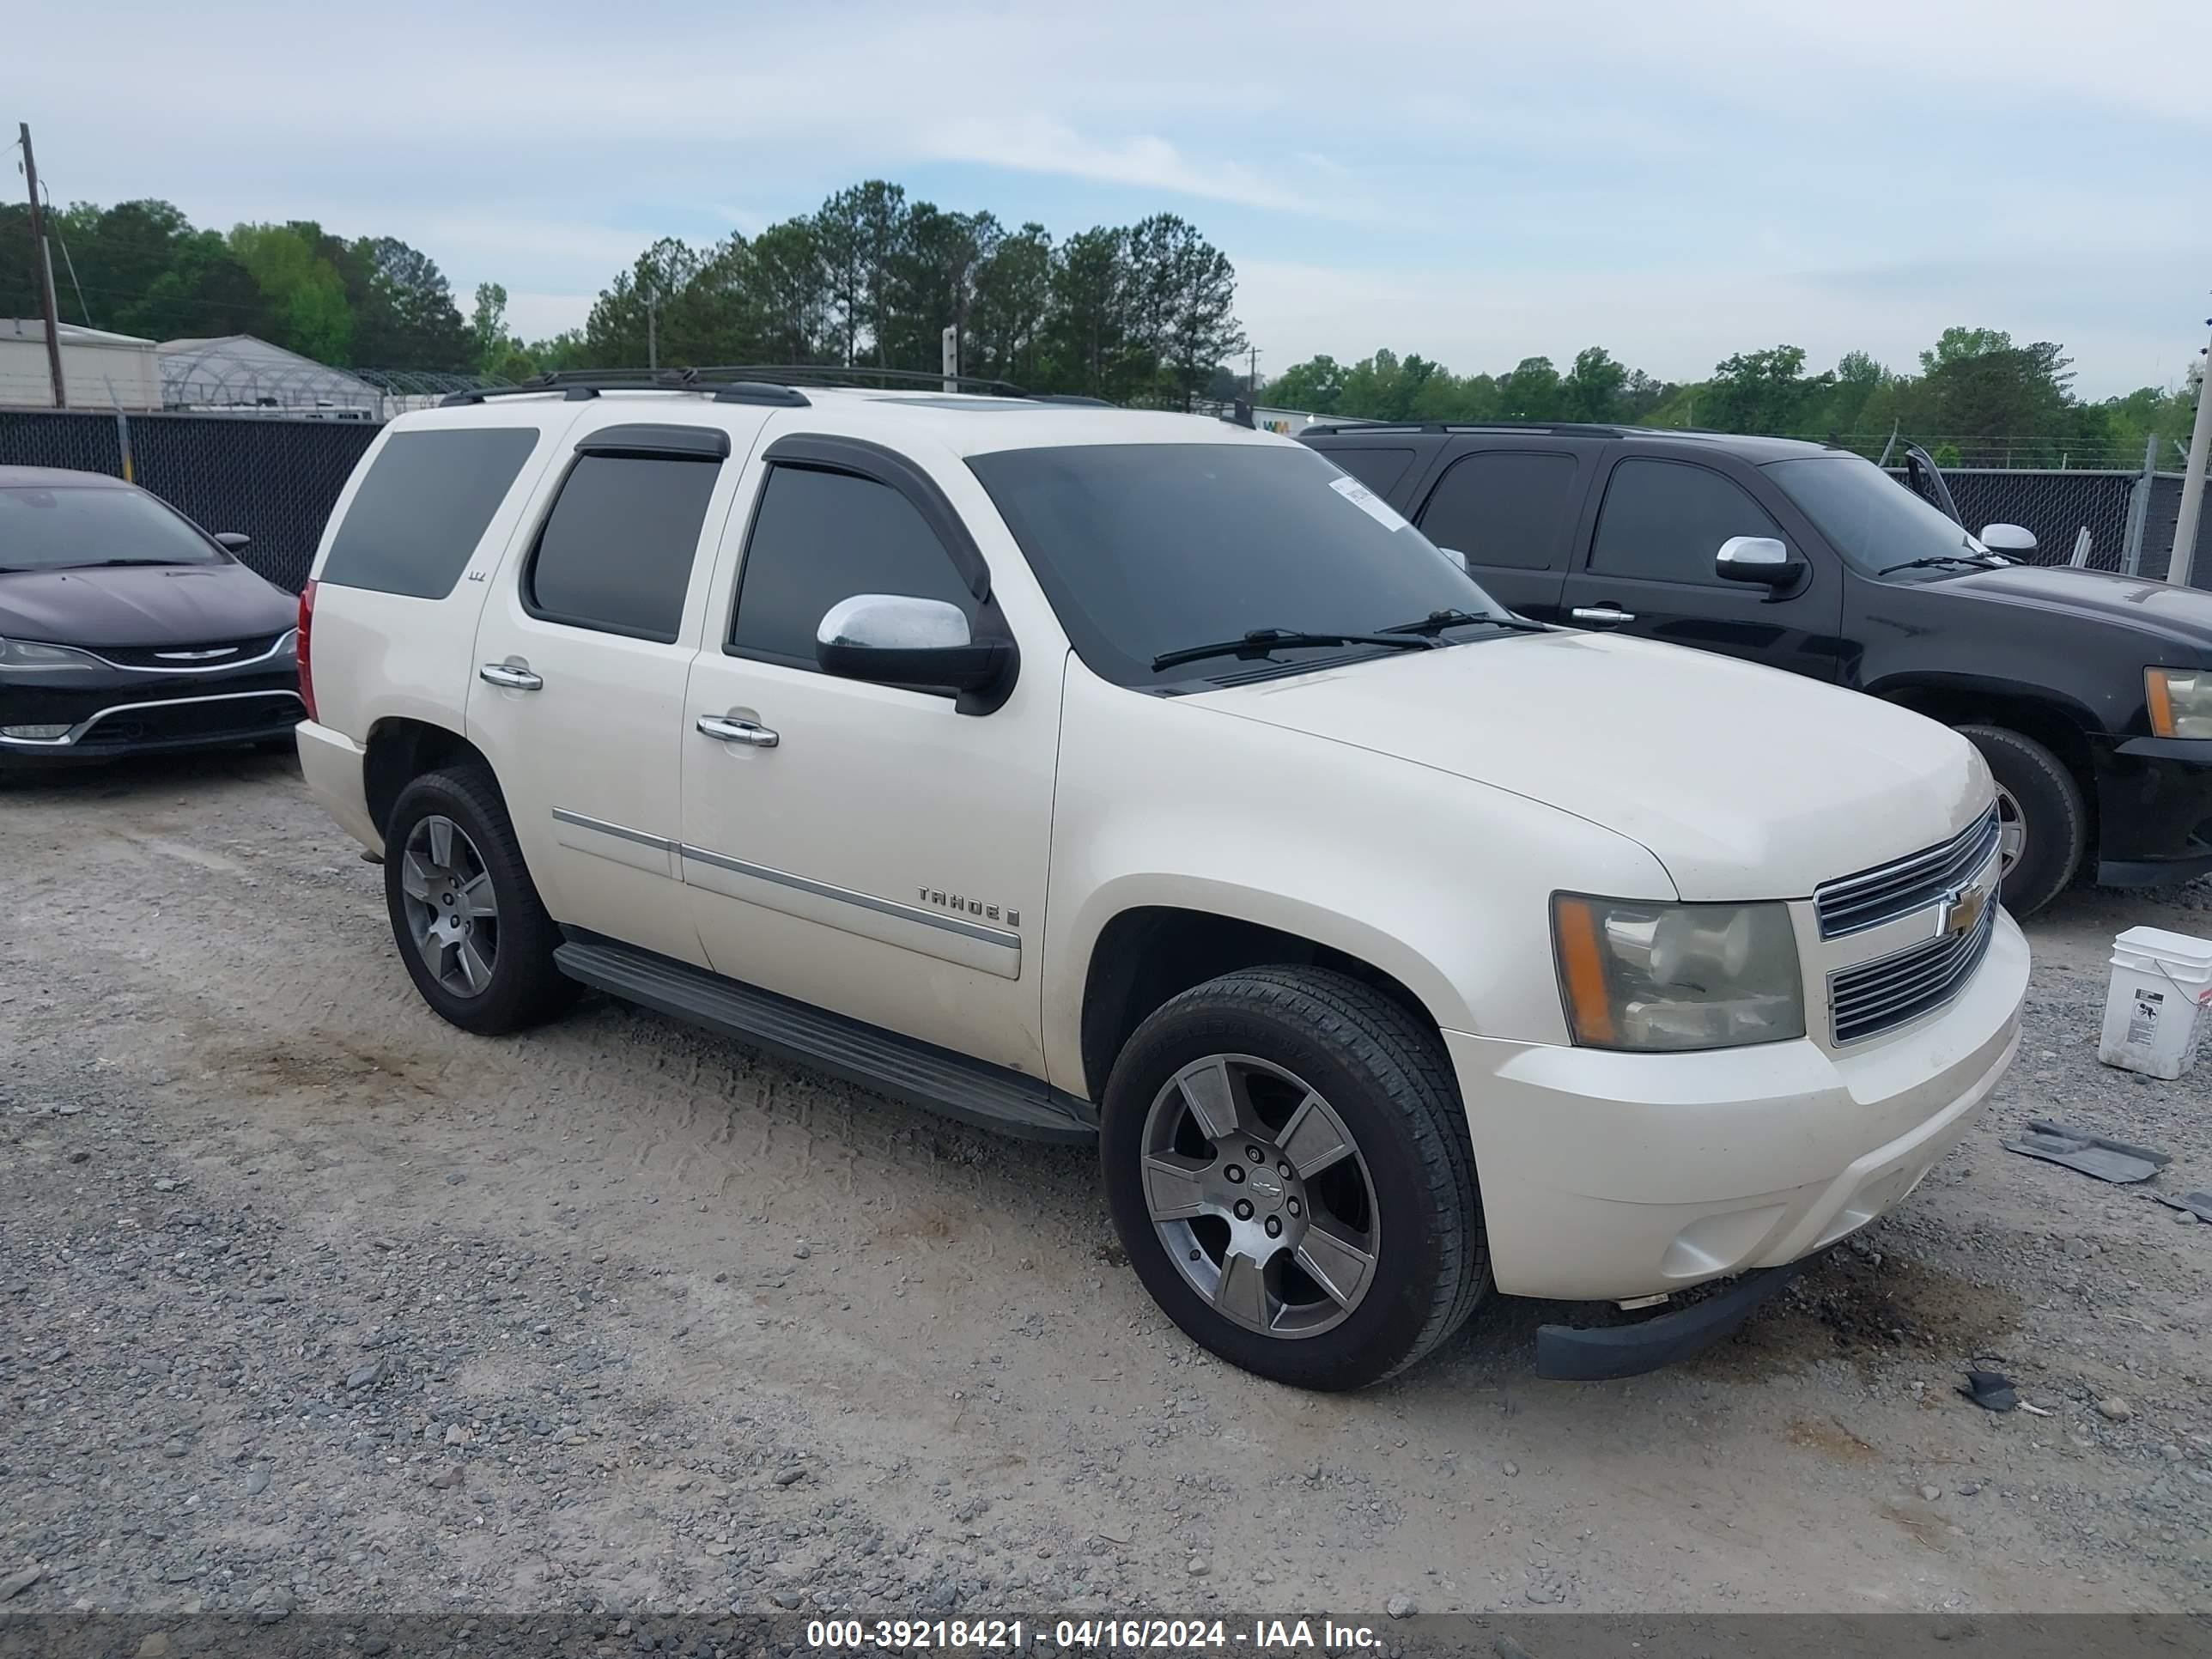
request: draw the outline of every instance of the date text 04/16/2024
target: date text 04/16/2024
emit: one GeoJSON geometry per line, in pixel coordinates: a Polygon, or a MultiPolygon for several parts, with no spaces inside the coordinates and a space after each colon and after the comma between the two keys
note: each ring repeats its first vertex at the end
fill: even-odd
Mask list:
{"type": "Polygon", "coordinates": [[[1018,1650],[1030,1646],[1078,1651],[1245,1650],[1249,1651],[1346,1650],[1380,1647],[1374,1627],[1298,1619],[1256,1620],[1247,1629],[1232,1628],[1224,1620],[1089,1618],[1058,1620],[1048,1628],[1015,1620],[816,1620],[807,1624],[807,1644],[820,1650],[1018,1650]]]}

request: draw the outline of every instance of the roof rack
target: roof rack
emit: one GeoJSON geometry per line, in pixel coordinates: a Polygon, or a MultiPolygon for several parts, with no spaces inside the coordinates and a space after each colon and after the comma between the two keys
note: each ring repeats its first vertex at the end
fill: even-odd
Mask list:
{"type": "Polygon", "coordinates": [[[1639,428],[1599,423],[1532,422],[1389,422],[1354,421],[1315,424],[1302,428],[1300,434],[1406,433],[1439,434],[1483,432],[1524,433],[1613,438],[1629,436],[1639,428]]]}
{"type": "Polygon", "coordinates": [[[982,394],[1049,402],[1106,404],[1105,400],[1068,394],[1032,394],[1009,382],[978,376],[844,365],[712,365],[667,370],[599,369],[550,371],[513,386],[468,389],[443,398],[441,407],[479,404],[490,398],[561,392],[568,400],[587,399],[606,391],[673,391],[711,393],[714,401],[799,407],[809,403],[799,386],[869,386],[888,390],[979,390],[982,394]]]}

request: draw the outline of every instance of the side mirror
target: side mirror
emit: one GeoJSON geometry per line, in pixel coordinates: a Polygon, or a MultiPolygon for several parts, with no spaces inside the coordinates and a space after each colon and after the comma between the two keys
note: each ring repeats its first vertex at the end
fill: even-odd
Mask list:
{"type": "Polygon", "coordinates": [[[234,553],[241,550],[252,544],[252,537],[242,532],[230,532],[216,533],[213,539],[226,549],[234,553]]]}
{"type": "Polygon", "coordinates": [[[823,672],[863,682],[953,691],[961,694],[961,712],[987,713],[999,706],[1011,690],[1018,662],[1017,648],[1010,639],[974,640],[966,614],[948,602],[902,595],[860,594],[839,602],[824,615],[817,631],[817,660],[823,672]]]}
{"type": "Polygon", "coordinates": [[[2038,549],[2038,539],[2034,533],[2024,527],[2014,524],[1998,522],[1985,526],[1978,537],[1984,547],[1994,552],[2008,555],[2033,555],[2038,549]]]}
{"type": "Polygon", "coordinates": [[[1439,546],[1437,550],[1463,574],[1470,574],[1470,561],[1465,553],[1456,549],[1439,546]]]}
{"type": "Polygon", "coordinates": [[[1716,574],[1721,579],[1760,585],[1777,590],[1792,585],[1805,568],[1803,562],[1792,557],[1786,544],[1777,538],[1736,536],[1727,538],[1717,550],[1715,563],[1716,574]]]}

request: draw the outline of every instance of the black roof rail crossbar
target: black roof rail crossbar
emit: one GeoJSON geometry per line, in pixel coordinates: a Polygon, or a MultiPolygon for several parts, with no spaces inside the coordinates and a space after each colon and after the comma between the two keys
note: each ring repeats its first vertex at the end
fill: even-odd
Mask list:
{"type": "Polygon", "coordinates": [[[982,388],[991,394],[1030,399],[1036,396],[1010,382],[983,376],[856,365],[815,364],[747,364],[709,367],[697,371],[703,374],[734,374],[785,383],[877,384],[888,390],[909,388],[942,390],[949,383],[955,388],[982,388]]]}

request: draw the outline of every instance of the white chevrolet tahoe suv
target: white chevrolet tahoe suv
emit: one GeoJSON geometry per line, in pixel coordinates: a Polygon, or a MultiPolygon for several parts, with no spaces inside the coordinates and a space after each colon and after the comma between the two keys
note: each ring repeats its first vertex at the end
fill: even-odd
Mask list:
{"type": "Polygon", "coordinates": [[[465,1031],[502,1033],[552,1016],[587,985],[975,1124],[1099,1147],[1107,1200],[1136,1273],[1176,1323],[1225,1359],[1295,1385],[1352,1388],[1412,1364],[1498,1291],[1643,1305],[1718,1279],[1736,1282],[1640,1322],[1540,1334],[1538,1370],[1559,1377],[1626,1375],[1710,1341],[1804,1259],[1898,1204],[1954,1142],[2012,1058],[2028,969],[2023,937],[1999,905],[1993,782],[1970,743],[1918,715],[1784,673],[1654,643],[1539,627],[1498,607],[1449,555],[1310,448],[1216,421],[1060,401],[823,386],[799,375],[720,381],[576,376],[392,421],[340,496],[300,605],[301,762],[313,794],[382,864],[398,951],[429,1006],[465,1031]]]}

